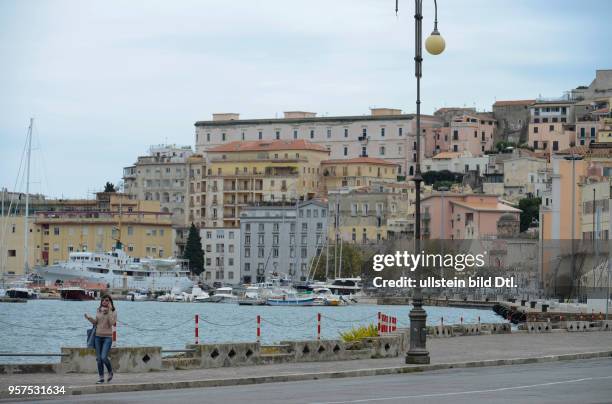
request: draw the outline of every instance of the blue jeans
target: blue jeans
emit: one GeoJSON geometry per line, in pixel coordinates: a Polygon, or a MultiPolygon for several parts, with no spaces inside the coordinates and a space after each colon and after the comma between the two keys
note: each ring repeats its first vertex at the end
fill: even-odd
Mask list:
{"type": "Polygon", "coordinates": [[[112,344],[112,337],[95,336],[94,344],[95,344],[96,357],[98,372],[101,379],[104,375],[104,367],[105,365],[110,375],[113,372],[111,363],[108,357],[109,352],[112,344]]]}

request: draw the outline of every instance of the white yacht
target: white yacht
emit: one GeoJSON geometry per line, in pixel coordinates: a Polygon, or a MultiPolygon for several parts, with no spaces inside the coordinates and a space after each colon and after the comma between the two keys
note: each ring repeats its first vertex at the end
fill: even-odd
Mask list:
{"type": "Polygon", "coordinates": [[[104,283],[109,288],[125,288],[131,290],[140,290],[145,289],[152,292],[177,290],[181,292],[191,290],[193,283],[188,277],[189,273],[185,265],[186,260],[173,259],[133,258],[127,255],[123,250],[119,241],[113,251],[100,253],[94,252],[71,252],[67,261],[48,266],[36,267],[38,274],[48,282],[53,282],[80,279],[91,282],[104,283]]]}

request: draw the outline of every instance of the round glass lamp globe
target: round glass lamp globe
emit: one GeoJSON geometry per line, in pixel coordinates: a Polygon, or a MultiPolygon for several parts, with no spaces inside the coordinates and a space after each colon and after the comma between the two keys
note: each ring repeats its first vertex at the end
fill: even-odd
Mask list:
{"type": "Polygon", "coordinates": [[[430,54],[435,55],[439,55],[444,51],[445,47],[445,41],[440,34],[432,34],[426,39],[425,44],[426,49],[430,54]]]}

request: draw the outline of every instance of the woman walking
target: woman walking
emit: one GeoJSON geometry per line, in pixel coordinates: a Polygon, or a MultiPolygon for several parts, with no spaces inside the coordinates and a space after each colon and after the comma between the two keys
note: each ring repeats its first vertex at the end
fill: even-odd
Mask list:
{"type": "Polygon", "coordinates": [[[104,366],[106,366],[108,373],[107,383],[113,379],[113,372],[111,363],[108,357],[112,342],[112,328],[117,320],[117,314],[112,299],[109,295],[105,294],[101,298],[100,306],[98,308],[94,317],[84,314],[86,319],[96,326],[95,337],[94,341],[96,354],[96,358],[99,376],[98,384],[104,383],[104,366]]]}

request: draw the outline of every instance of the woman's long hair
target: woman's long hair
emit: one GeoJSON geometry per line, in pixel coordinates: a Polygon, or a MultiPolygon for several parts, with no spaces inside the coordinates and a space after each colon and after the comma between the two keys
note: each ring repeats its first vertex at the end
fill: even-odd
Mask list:
{"type": "Polygon", "coordinates": [[[112,311],[115,311],[114,303],[110,295],[108,294],[104,294],[101,296],[99,310],[102,306],[102,302],[104,299],[108,299],[110,302],[110,306],[111,304],[112,311]]]}

